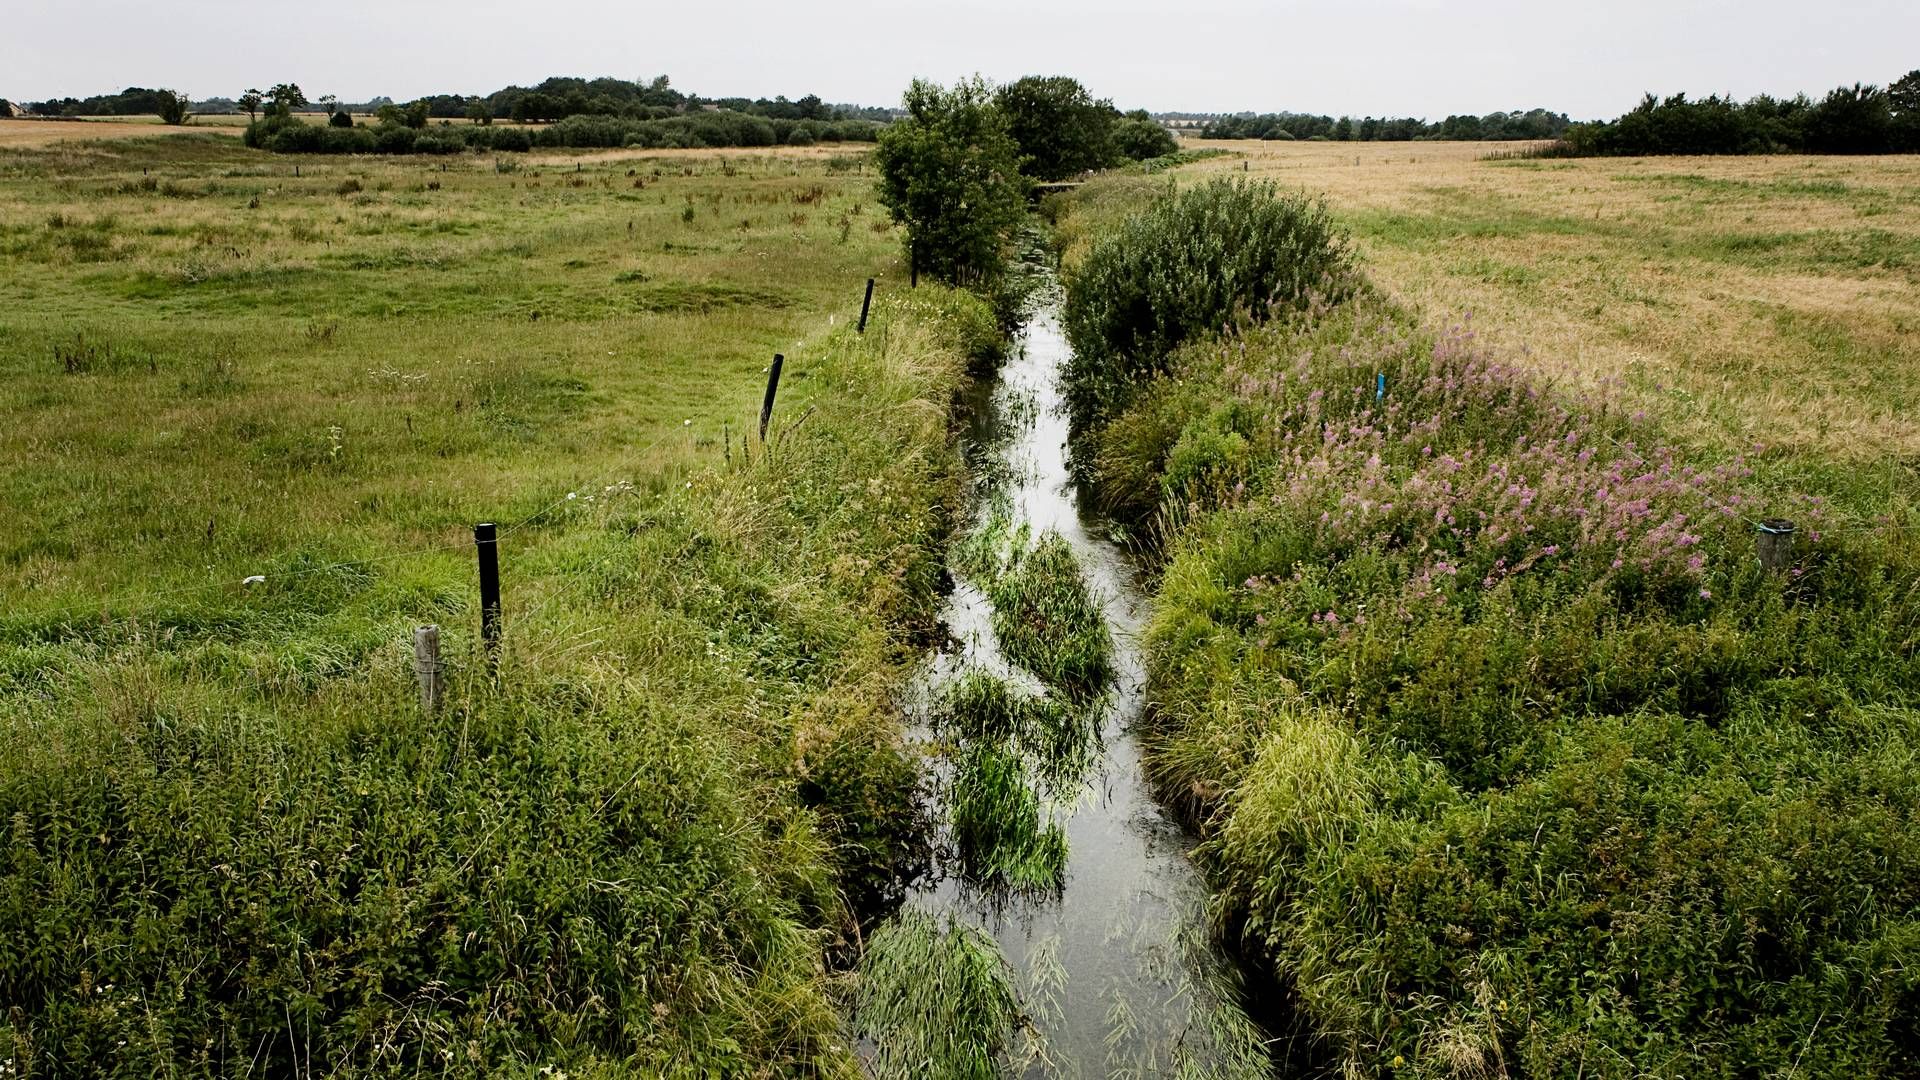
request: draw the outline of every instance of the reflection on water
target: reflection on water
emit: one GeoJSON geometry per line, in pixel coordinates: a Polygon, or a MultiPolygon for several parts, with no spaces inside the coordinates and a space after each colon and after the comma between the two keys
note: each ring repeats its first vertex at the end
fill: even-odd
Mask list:
{"type": "MultiPolygon", "coordinates": [[[[1064,889],[1038,896],[981,891],[953,873],[927,885],[909,899],[912,906],[951,914],[991,933],[1020,979],[1038,1034],[1028,1077],[1265,1076],[1270,1066],[1233,998],[1233,969],[1209,947],[1202,920],[1204,888],[1186,854],[1193,840],[1151,799],[1131,729],[1142,707],[1144,671],[1139,645],[1144,600],[1127,558],[1102,532],[1099,521],[1082,514],[1068,471],[1058,375],[1069,350],[1059,326],[1057,299],[1048,302],[1029,322],[1014,355],[975,412],[972,439],[980,472],[997,478],[1017,523],[1027,523],[1035,538],[1052,529],[1068,540],[1112,631],[1114,679],[1097,726],[1101,740],[1078,798],[1049,810],[1066,828],[1068,856],[1064,889]]],[[[956,583],[943,615],[954,645],[930,657],[914,703],[926,731],[928,705],[945,685],[970,669],[996,673],[1035,693],[1041,684],[1006,661],[994,639],[990,599],[956,572],[956,583]]]]}

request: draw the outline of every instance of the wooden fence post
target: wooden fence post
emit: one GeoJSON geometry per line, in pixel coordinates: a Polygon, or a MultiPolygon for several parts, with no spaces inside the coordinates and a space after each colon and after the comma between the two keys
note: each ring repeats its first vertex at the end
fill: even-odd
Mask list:
{"type": "Polygon", "coordinates": [[[421,707],[424,712],[431,714],[437,710],[441,700],[443,689],[443,666],[441,661],[439,629],[437,625],[428,625],[415,628],[413,636],[415,672],[419,687],[421,707]]]}

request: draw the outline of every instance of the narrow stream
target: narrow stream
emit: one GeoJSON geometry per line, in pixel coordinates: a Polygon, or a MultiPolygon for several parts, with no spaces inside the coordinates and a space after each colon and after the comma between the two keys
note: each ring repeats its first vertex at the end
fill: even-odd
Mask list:
{"type": "MultiPolygon", "coordinates": [[[[951,915],[991,933],[1020,980],[1036,1029],[1023,1072],[1026,1077],[1264,1076],[1271,1067],[1239,1005],[1232,963],[1214,951],[1204,928],[1204,887],[1187,854],[1195,839],[1163,812],[1150,793],[1132,729],[1142,710],[1145,673],[1138,640],[1147,605],[1129,561],[1098,518],[1082,510],[1068,473],[1059,374],[1070,351],[1060,327],[1057,288],[1043,297],[997,380],[983,386],[972,414],[971,449],[976,469],[1002,476],[1016,524],[1026,523],[1035,539],[1052,530],[1068,541],[1112,634],[1114,680],[1097,718],[1100,739],[1077,800],[1047,810],[1065,828],[1068,850],[1064,889],[1033,895],[981,890],[957,873],[942,875],[908,898],[910,906],[951,915]]],[[[955,587],[943,614],[953,645],[929,658],[916,703],[923,731],[930,731],[929,709],[943,688],[968,670],[985,670],[1037,692],[1039,681],[1006,662],[994,637],[990,599],[955,569],[955,587]]]]}

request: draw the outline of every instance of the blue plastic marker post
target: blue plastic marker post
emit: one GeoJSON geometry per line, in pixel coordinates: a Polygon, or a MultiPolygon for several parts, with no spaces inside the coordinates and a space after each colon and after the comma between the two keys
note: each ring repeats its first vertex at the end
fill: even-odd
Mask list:
{"type": "Polygon", "coordinates": [[[1384,373],[1378,373],[1376,377],[1376,400],[1380,400],[1384,398],[1386,383],[1386,378],[1384,373]]]}

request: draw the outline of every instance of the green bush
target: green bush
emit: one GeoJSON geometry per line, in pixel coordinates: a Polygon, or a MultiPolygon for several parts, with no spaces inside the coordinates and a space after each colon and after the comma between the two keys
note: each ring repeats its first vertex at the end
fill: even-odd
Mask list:
{"type": "Polygon", "coordinates": [[[421,133],[414,129],[403,125],[382,123],[374,131],[374,152],[386,154],[402,154],[414,152],[421,133]]]}
{"type": "Polygon", "coordinates": [[[1173,350],[1191,338],[1235,323],[1303,309],[1316,299],[1339,300],[1353,290],[1353,275],[1347,246],[1323,204],[1300,195],[1282,195],[1269,183],[1221,180],[1162,197],[1095,242],[1086,258],[1069,276],[1062,323],[1074,350],[1064,372],[1064,395],[1075,438],[1123,408],[1138,383],[1163,371],[1173,350]]]}
{"type": "Polygon", "coordinates": [[[885,128],[874,151],[880,201],[887,206],[894,221],[905,226],[908,261],[915,270],[953,284],[976,285],[991,282],[1004,272],[1012,235],[1026,213],[1026,184],[1018,172],[1019,150],[987,84],[978,79],[961,81],[950,89],[916,79],[904,97],[908,115],[885,128]]]}
{"type": "Polygon", "coordinates": [[[1114,125],[1112,136],[1113,145],[1120,157],[1135,161],[1148,160],[1178,153],[1179,146],[1173,135],[1157,122],[1126,117],[1114,125]]]}
{"type": "Polygon", "coordinates": [[[156,115],[167,125],[176,126],[184,124],[189,114],[191,103],[186,95],[170,89],[161,89],[154,91],[156,115]]]}

